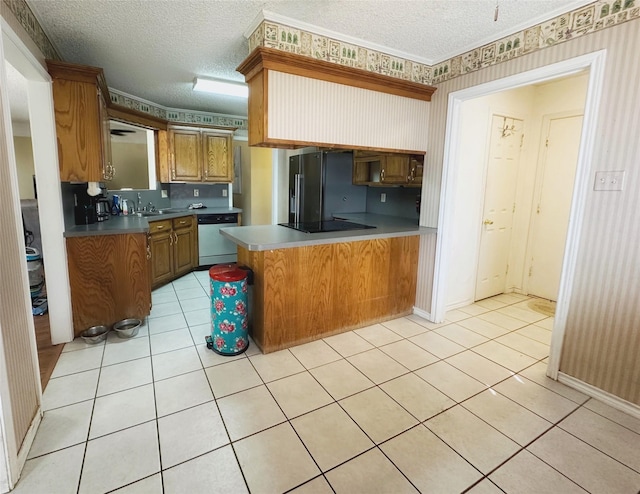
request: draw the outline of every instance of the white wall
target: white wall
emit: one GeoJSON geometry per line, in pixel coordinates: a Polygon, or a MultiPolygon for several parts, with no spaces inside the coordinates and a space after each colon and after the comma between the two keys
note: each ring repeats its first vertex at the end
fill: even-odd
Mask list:
{"type": "MultiPolygon", "coordinates": [[[[447,307],[451,308],[466,305],[474,301],[480,234],[484,196],[484,184],[489,142],[489,126],[491,115],[501,114],[524,119],[524,137],[516,194],[516,212],[514,217],[506,291],[523,292],[526,261],[526,253],[532,210],[532,204],[541,140],[542,122],[545,115],[583,108],[589,75],[585,73],[564,79],[502,92],[465,102],[461,110],[461,132],[464,137],[460,144],[456,196],[465,200],[456,202],[455,217],[453,222],[454,238],[448,286],[447,307]]],[[[566,193],[571,194],[572,190],[569,186],[566,193]]]]}
{"type": "Polygon", "coordinates": [[[32,148],[32,142],[30,137],[13,136],[18,178],[19,194],[20,199],[35,199],[35,194],[33,176],[35,172],[32,148]]]}

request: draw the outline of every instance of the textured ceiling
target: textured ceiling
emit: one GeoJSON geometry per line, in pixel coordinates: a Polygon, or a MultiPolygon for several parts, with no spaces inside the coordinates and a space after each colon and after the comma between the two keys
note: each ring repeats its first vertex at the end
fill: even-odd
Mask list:
{"type": "Polygon", "coordinates": [[[27,81],[12,65],[5,61],[5,65],[7,72],[7,79],[8,85],[7,90],[9,97],[9,103],[11,118],[12,122],[17,123],[29,122],[27,87],[27,81]]]}
{"type": "Polygon", "coordinates": [[[27,0],[51,40],[66,61],[98,66],[104,69],[109,86],[164,106],[234,115],[247,115],[246,101],[238,98],[225,98],[192,92],[192,80],[197,75],[242,81],[243,77],[234,70],[248,54],[248,45],[243,35],[260,12],[264,10],[402,52],[411,59],[435,63],[519,29],[589,2],[579,0],[162,0],[27,0]],[[499,21],[493,20],[496,1],[500,7],[499,21]]]}

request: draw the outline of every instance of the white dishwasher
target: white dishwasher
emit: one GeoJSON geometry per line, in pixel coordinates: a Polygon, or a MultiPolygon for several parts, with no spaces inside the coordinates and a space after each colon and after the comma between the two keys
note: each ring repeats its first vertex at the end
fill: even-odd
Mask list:
{"type": "Polygon", "coordinates": [[[219,263],[237,262],[237,246],[220,233],[221,228],[236,226],[238,225],[237,213],[231,213],[227,214],[197,214],[198,232],[199,266],[206,266],[219,263]]]}

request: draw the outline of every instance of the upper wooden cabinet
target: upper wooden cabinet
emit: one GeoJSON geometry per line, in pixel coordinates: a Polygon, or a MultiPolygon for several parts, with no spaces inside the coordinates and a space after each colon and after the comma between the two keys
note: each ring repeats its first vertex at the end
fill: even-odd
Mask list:
{"type": "Polygon", "coordinates": [[[60,173],[61,181],[91,182],[113,179],[113,168],[111,160],[111,145],[109,127],[108,105],[109,95],[108,90],[102,69],[57,61],[47,60],[47,67],[53,81],[53,94],[60,173]]]}
{"type": "MultiPolygon", "coordinates": [[[[229,183],[233,181],[233,159],[232,134],[205,128],[187,128],[170,126],[166,137],[166,145],[168,149],[166,160],[159,160],[160,170],[159,176],[161,181],[181,182],[196,182],[229,183]]],[[[160,133],[158,141],[164,141],[164,136],[160,133]]]]}
{"type": "Polygon", "coordinates": [[[356,150],[354,154],[353,167],[353,183],[357,185],[383,186],[388,185],[399,185],[411,187],[421,187],[424,155],[415,155],[391,153],[379,153],[356,150]]]}

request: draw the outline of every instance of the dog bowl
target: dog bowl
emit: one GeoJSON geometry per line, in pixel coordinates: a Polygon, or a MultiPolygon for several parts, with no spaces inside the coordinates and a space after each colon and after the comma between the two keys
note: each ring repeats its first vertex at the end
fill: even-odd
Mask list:
{"type": "Polygon", "coordinates": [[[93,326],[82,332],[81,335],[82,339],[87,343],[91,344],[95,344],[105,340],[109,331],[108,327],[104,325],[96,325],[98,326],[93,326]]]}
{"type": "Polygon", "coordinates": [[[120,338],[131,338],[137,335],[142,322],[139,319],[132,318],[128,319],[125,319],[118,322],[113,325],[113,329],[120,338]]]}

